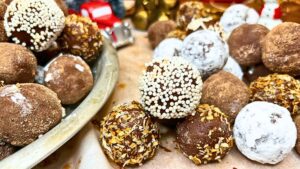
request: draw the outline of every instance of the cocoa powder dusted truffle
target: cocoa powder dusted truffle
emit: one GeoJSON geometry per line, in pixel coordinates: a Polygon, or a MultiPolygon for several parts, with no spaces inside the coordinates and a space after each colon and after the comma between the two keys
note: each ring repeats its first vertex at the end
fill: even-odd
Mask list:
{"type": "Polygon", "coordinates": [[[44,76],[45,76],[44,82],[47,87],[51,89],[56,93],[63,104],[74,104],[78,102],[84,98],[89,92],[93,86],[93,76],[89,66],[83,61],[80,57],[68,54],[64,54],[66,55],[61,55],[56,58],[49,63],[46,67],[44,76]]]}
{"type": "Polygon", "coordinates": [[[236,77],[232,74],[224,71],[221,71],[211,76],[205,81],[203,85],[201,103],[204,103],[217,106],[223,112],[228,116],[228,121],[232,123],[234,122],[235,118],[240,110],[247,104],[250,98],[250,91],[245,83],[236,77]]]}
{"type": "Polygon", "coordinates": [[[35,56],[29,50],[24,47],[20,45],[9,43],[0,43],[0,81],[4,81],[5,84],[24,83],[29,82],[33,82],[36,73],[37,63],[35,56]]]}
{"type": "Polygon", "coordinates": [[[177,126],[177,131],[176,138],[180,151],[197,165],[211,163],[209,162],[220,161],[230,151],[233,146],[233,139],[231,127],[226,115],[220,111],[217,107],[210,105],[206,104],[202,104],[197,107],[195,116],[188,116],[185,121],[177,126]]]}
{"type": "Polygon", "coordinates": [[[28,48],[33,51],[39,52],[47,49],[51,44],[60,34],[64,27],[65,18],[63,13],[54,1],[50,0],[49,1],[41,0],[13,0],[7,8],[5,15],[4,22],[6,32],[8,37],[15,43],[20,44],[28,48]]]}
{"type": "Polygon", "coordinates": [[[2,1],[4,0],[1,0],[0,3],[0,20],[4,20],[4,16],[7,8],[7,4],[4,2],[2,1]]]}
{"type": "Polygon", "coordinates": [[[168,21],[158,21],[152,24],[148,29],[148,38],[153,49],[154,48],[161,42],[161,41],[165,39],[168,33],[176,28],[176,24],[175,22],[171,20],[166,20],[168,21]]]}
{"type": "Polygon", "coordinates": [[[61,46],[63,51],[67,52],[65,53],[70,53],[74,55],[82,57],[86,62],[90,62],[94,61],[97,57],[98,56],[103,44],[103,39],[100,31],[96,23],[93,23],[89,18],[85,17],[81,17],[73,14],[66,17],[66,25],[63,31],[62,36],[59,40],[61,46]]]}
{"type": "Polygon", "coordinates": [[[186,29],[188,25],[193,19],[200,18],[201,16],[201,9],[205,8],[202,2],[193,1],[189,1],[181,4],[177,12],[176,21],[178,26],[182,29],[186,29]]]}
{"type": "Polygon", "coordinates": [[[155,59],[150,63],[146,65],[146,70],[143,74],[140,85],[141,96],[142,104],[146,111],[155,117],[162,119],[182,118],[195,113],[194,110],[199,103],[201,97],[202,83],[200,74],[196,68],[180,57],[173,57],[171,58],[155,59]]]}
{"type": "Polygon", "coordinates": [[[300,82],[292,77],[288,75],[278,74],[272,74],[267,76],[259,78],[250,84],[250,88],[252,96],[251,97],[251,101],[264,101],[274,103],[284,107],[288,109],[293,116],[299,114],[300,112],[299,108],[300,106],[300,82]]]}
{"type": "Polygon", "coordinates": [[[251,66],[256,64],[261,63],[262,51],[262,45],[264,38],[267,34],[269,32],[268,28],[258,24],[244,24],[234,29],[230,36],[228,40],[229,49],[230,51],[230,55],[237,60],[240,65],[245,66],[251,66]]]}
{"type": "Polygon", "coordinates": [[[151,118],[148,114],[146,114],[141,105],[137,102],[133,101],[132,103],[120,105],[113,108],[112,112],[107,115],[103,120],[101,124],[100,135],[100,141],[105,153],[109,156],[108,157],[116,163],[121,165],[124,167],[128,165],[141,165],[146,160],[153,157],[159,145],[158,139],[159,139],[158,125],[151,118]]]}
{"type": "Polygon", "coordinates": [[[8,85],[0,88],[0,107],[2,107],[0,110],[0,139],[4,142],[8,143],[15,146],[24,146],[29,144],[35,140],[41,135],[45,133],[59,123],[62,117],[63,109],[57,96],[53,91],[44,86],[32,83],[23,83],[25,84],[12,85],[8,85]]]}
{"type": "Polygon", "coordinates": [[[284,73],[289,74],[295,76],[300,75],[300,24],[290,22],[286,22],[277,26],[273,29],[268,34],[265,39],[263,46],[263,54],[262,58],[263,62],[267,68],[274,72],[279,73],[284,73]]]}
{"type": "Polygon", "coordinates": [[[6,143],[0,141],[0,161],[5,158],[12,154],[16,151],[16,148],[13,146],[6,143]]]}

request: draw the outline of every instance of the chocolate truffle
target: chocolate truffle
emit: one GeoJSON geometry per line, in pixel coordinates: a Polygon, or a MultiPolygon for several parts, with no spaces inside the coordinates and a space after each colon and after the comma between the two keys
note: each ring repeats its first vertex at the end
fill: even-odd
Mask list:
{"type": "Polygon", "coordinates": [[[0,141],[0,161],[5,158],[12,154],[16,151],[16,148],[10,145],[0,141]]]}
{"type": "Polygon", "coordinates": [[[274,72],[279,73],[284,73],[289,74],[295,76],[300,75],[300,24],[288,22],[279,25],[273,29],[268,34],[265,38],[263,46],[263,54],[262,58],[263,62],[267,68],[274,72]]]}
{"type": "Polygon", "coordinates": [[[150,64],[146,64],[146,70],[143,74],[140,85],[141,97],[142,103],[145,110],[153,116],[162,119],[182,118],[195,113],[194,109],[196,108],[200,101],[201,95],[202,86],[202,82],[200,74],[196,68],[180,57],[173,57],[171,58],[154,59],[150,64]]]}
{"type": "Polygon", "coordinates": [[[74,104],[78,102],[84,98],[89,92],[93,86],[93,76],[90,68],[80,57],[68,54],[64,54],[66,55],[61,55],[56,58],[47,65],[45,69],[45,78],[44,80],[45,86],[49,88],[55,92],[58,96],[62,103],[67,105],[70,104],[74,104]]]}
{"type": "Polygon", "coordinates": [[[148,36],[150,43],[152,47],[153,48],[157,47],[160,42],[166,38],[167,34],[171,31],[175,30],[176,26],[176,24],[175,22],[171,20],[166,20],[168,21],[158,21],[152,24],[148,29],[148,36]]]}
{"type": "Polygon", "coordinates": [[[55,0],[55,1],[60,9],[61,9],[65,16],[69,15],[68,14],[68,7],[65,1],[66,0],[55,0]]]}
{"type": "Polygon", "coordinates": [[[255,11],[255,9],[250,8],[245,5],[241,4],[234,4],[236,5],[231,5],[230,7],[226,9],[222,16],[220,20],[220,23],[223,28],[225,33],[228,34],[229,34],[236,28],[241,25],[245,23],[253,24],[257,23],[259,18],[259,14],[255,11]]]}
{"type": "Polygon", "coordinates": [[[296,128],[293,122],[289,112],[286,108],[280,106],[272,103],[264,102],[253,102],[244,107],[240,112],[237,117],[234,126],[234,134],[235,142],[240,152],[248,158],[254,161],[265,164],[276,164],[283,160],[286,156],[290,153],[294,146],[296,141],[296,128]]]}
{"type": "Polygon", "coordinates": [[[54,1],[50,0],[49,1],[41,0],[13,0],[7,8],[5,15],[4,22],[5,29],[8,37],[15,43],[20,44],[28,48],[33,51],[39,52],[45,50],[50,46],[53,41],[55,41],[60,34],[64,27],[65,18],[63,13],[54,1]]]}
{"type": "Polygon", "coordinates": [[[29,144],[35,140],[41,135],[45,133],[59,123],[62,117],[63,109],[58,98],[56,94],[48,88],[38,84],[30,83],[23,83],[25,84],[12,85],[8,85],[0,88],[0,107],[3,107],[0,110],[0,138],[5,142],[15,146],[25,146],[29,144]]]}
{"type": "Polygon", "coordinates": [[[153,157],[159,145],[158,139],[159,139],[158,125],[151,118],[148,114],[146,114],[141,105],[137,102],[133,101],[132,103],[120,105],[113,108],[112,112],[107,115],[103,120],[101,124],[100,135],[100,141],[105,153],[109,156],[108,157],[116,163],[121,165],[124,167],[128,165],[141,165],[146,160],[153,157]]]}
{"type": "Polygon", "coordinates": [[[262,64],[258,64],[258,65],[253,66],[247,69],[245,72],[244,80],[248,83],[250,83],[254,81],[260,77],[263,77],[274,73],[271,71],[262,64]]]}
{"type": "Polygon", "coordinates": [[[35,56],[29,50],[24,47],[20,45],[9,43],[0,43],[0,81],[4,81],[6,83],[4,84],[24,83],[29,82],[33,82],[36,73],[37,63],[35,56]]]}
{"type": "Polygon", "coordinates": [[[231,73],[237,77],[241,80],[243,79],[244,74],[242,69],[238,62],[230,56],[229,56],[227,61],[224,67],[223,68],[224,71],[231,73]]]}
{"type": "Polygon", "coordinates": [[[7,42],[9,40],[6,34],[4,25],[4,21],[0,20],[0,42],[7,42]]]}
{"type": "Polygon", "coordinates": [[[261,25],[257,24],[244,24],[234,29],[230,36],[228,40],[229,50],[231,56],[238,61],[239,64],[243,66],[252,66],[261,63],[262,51],[262,46],[264,38],[267,34],[269,31],[267,28],[261,25]]]}
{"type": "Polygon", "coordinates": [[[53,41],[55,42],[52,42],[49,48],[41,52],[36,52],[34,53],[37,59],[39,65],[43,65],[43,66],[50,62],[53,59],[58,56],[61,52],[61,48],[57,42],[58,41],[53,41]]]}
{"type": "Polygon", "coordinates": [[[153,58],[171,57],[176,56],[180,56],[181,54],[181,49],[183,45],[183,42],[181,40],[174,38],[168,38],[164,40],[155,48],[153,58]]]}
{"type": "Polygon", "coordinates": [[[206,80],[205,80],[203,85],[201,103],[203,103],[217,106],[223,112],[228,116],[228,121],[233,123],[238,113],[248,102],[250,98],[250,92],[246,84],[232,74],[224,71],[221,71],[211,76],[206,80]]]}
{"type": "Polygon", "coordinates": [[[229,55],[227,51],[227,47],[225,43],[216,32],[209,30],[199,30],[187,36],[183,42],[183,47],[181,53],[182,56],[197,67],[202,77],[207,77],[212,74],[222,69],[226,62],[229,55]]]}
{"type": "Polygon", "coordinates": [[[250,84],[250,88],[252,96],[251,97],[251,101],[264,101],[273,103],[284,107],[288,109],[293,116],[299,114],[300,114],[300,82],[292,77],[288,75],[274,74],[269,75],[264,77],[261,77],[254,81],[250,84]]]}
{"type": "Polygon", "coordinates": [[[63,51],[67,52],[65,53],[70,53],[74,55],[82,57],[86,62],[91,62],[95,60],[96,60],[97,56],[98,56],[103,44],[103,39],[100,31],[96,23],[93,23],[89,18],[85,17],[83,17],[72,14],[66,17],[66,25],[63,31],[62,36],[59,40],[61,46],[63,51]]]}
{"type": "Polygon", "coordinates": [[[185,30],[190,22],[194,19],[202,17],[201,16],[201,9],[205,8],[202,2],[192,1],[188,1],[183,3],[182,3],[179,8],[177,12],[176,20],[177,24],[181,29],[185,30]]]}
{"type": "Polygon", "coordinates": [[[188,116],[185,121],[177,126],[177,133],[176,138],[180,151],[197,165],[201,164],[205,164],[216,161],[221,161],[230,150],[233,146],[233,142],[232,131],[226,115],[220,111],[217,107],[210,105],[206,104],[202,104],[197,107],[195,116],[188,116]]]}
{"type": "Polygon", "coordinates": [[[2,1],[4,0],[1,0],[0,3],[0,19],[1,21],[4,20],[4,16],[7,8],[7,4],[4,2],[2,1]]]}
{"type": "Polygon", "coordinates": [[[167,38],[176,38],[182,40],[184,40],[187,35],[187,32],[179,29],[176,29],[168,33],[167,38]]]}

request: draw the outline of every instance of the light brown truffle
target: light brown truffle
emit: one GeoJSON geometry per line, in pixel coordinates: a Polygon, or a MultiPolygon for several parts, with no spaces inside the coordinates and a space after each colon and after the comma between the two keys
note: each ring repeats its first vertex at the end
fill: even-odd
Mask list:
{"type": "Polygon", "coordinates": [[[4,81],[5,84],[11,84],[20,83],[33,82],[36,73],[37,63],[35,56],[29,50],[24,47],[20,45],[9,43],[0,43],[0,81],[4,81]]]}
{"type": "Polygon", "coordinates": [[[29,144],[35,140],[41,135],[45,133],[56,125],[61,120],[63,111],[60,101],[55,93],[46,87],[37,84],[31,83],[23,83],[25,84],[13,85],[8,85],[0,88],[0,132],[0,137],[3,142],[9,143],[15,146],[24,146],[29,144]]]}
{"type": "Polygon", "coordinates": [[[63,105],[64,104],[74,104],[82,100],[89,92],[93,86],[93,76],[90,67],[79,57],[68,54],[66,54],[57,57],[46,66],[45,75],[45,85],[49,88],[56,92],[63,105]]]}
{"type": "Polygon", "coordinates": [[[176,29],[176,24],[175,22],[171,20],[166,20],[168,21],[158,21],[152,24],[148,29],[148,36],[150,43],[153,49],[154,48],[160,43],[160,42],[166,38],[168,33],[176,29]]]}
{"type": "Polygon", "coordinates": [[[16,151],[16,148],[15,147],[11,145],[0,141],[0,161],[5,158],[12,154],[16,151]]]}
{"type": "Polygon", "coordinates": [[[224,71],[221,71],[211,76],[204,82],[203,86],[201,102],[207,104],[214,105],[221,109],[221,111],[225,113],[228,117],[229,122],[233,123],[236,117],[239,112],[248,102],[250,98],[250,91],[245,83],[232,74],[224,71]]]}
{"type": "Polygon", "coordinates": [[[294,76],[300,75],[300,24],[290,22],[286,22],[277,26],[271,30],[265,38],[263,46],[263,54],[262,58],[263,62],[267,68],[274,72],[279,73],[285,73],[294,76]]]}

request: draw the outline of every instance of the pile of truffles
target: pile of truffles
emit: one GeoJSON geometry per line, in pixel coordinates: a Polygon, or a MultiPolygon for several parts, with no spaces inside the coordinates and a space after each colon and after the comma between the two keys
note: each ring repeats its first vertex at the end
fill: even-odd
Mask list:
{"type": "MultiPolygon", "coordinates": [[[[163,22],[157,22],[149,28],[149,39],[154,49],[153,60],[146,64],[146,68],[141,77],[139,89],[141,95],[139,107],[131,115],[127,115],[132,106],[126,105],[116,115],[116,110],[107,115],[102,122],[101,138],[103,147],[110,159],[123,166],[141,164],[146,160],[152,157],[155,150],[150,146],[150,153],[141,157],[138,149],[132,154],[132,147],[128,146],[135,140],[143,146],[149,144],[156,138],[155,143],[157,143],[158,136],[154,136],[146,141],[142,138],[132,137],[128,138],[127,130],[135,132],[138,127],[141,137],[155,129],[158,134],[157,126],[146,130],[144,125],[140,125],[142,119],[136,122],[132,119],[138,111],[143,114],[144,121],[151,117],[163,126],[166,121],[171,122],[177,121],[175,139],[178,150],[195,164],[200,165],[223,160],[235,144],[240,152],[249,159],[264,164],[279,164],[296,146],[296,150],[300,155],[300,83],[297,76],[300,76],[300,24],[288,22],[282,23],[270,30],[265,26],[258,24],[258,15],[255,10],[243,5],[234,5],[227,9],[221,18],[220,23],[224,30],[219,27],[208,28],[203,21],[197,19],[199,4],[191,2],[182,7],[189,10],[187,14],[177,19],[180,26],[175,27],[173,21],[163,22]],[[187,27],[197,28],[187,31],[179,27],[187,27]],[[116,152],[122,156],[121,160],[116,156],[116,152]],[[121,153],[128,151],[126,155],[121,153]],[[165,28],[160,31],[160,27],[165,28]],[[225,31],[226,36],[222,36],[225,31]]],[[[153,123],[148,121],[148,125],[153,123]]]]}
{"type": "Polygon", "coordinates": [[[68,10],[64,0],[11,0],[11,1],[0,1],[0,108],[0,158],[1,160],[13,153],[18,149],[31,143],[40,137],[58,124],[65,115],[65,110],[63,106],[71,105],[80,103],[90,91],[93,87],[93,75],[88,64],[92,64],[100,54],[102,48],[103,40],[97,25],[87,18],[75,15],[68,15],[68,10]],[[73,50],[76,45],[76,51],[73,50]]]}

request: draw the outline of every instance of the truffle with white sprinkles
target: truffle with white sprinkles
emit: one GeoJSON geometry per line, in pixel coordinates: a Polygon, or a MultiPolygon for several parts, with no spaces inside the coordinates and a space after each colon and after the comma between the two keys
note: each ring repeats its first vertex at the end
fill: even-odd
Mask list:
{"type": "Polygon", "coordinates": [[[142,103],[146,111],[155,117],[161,119],[182,118],[188,116],[186,115],[194,114],[194,110],[200,102],[202,86],[202,80],[200,74],[196,68],[180,57],[173,57],[171,58],[155,59],[150,63],[146,65],[147,67],[142,77],[140,85],[141,97],[142,103]]]}
{"type": "Polygon", "coordinates": [[[152,121],[151,116],[146,113],[143,109],[140,103],[133,101],[132,103],[120,105],[113,108],[112,112],[105,117],[101,124],[100,135],[100,141],[105,152],[109,157],[111,159],[118,164],[122,165],[123,167],[129,165],[140,165],[146,160],[154,156],[159,144],[158,141],[159,135],[157,122],[152,121]]]}
{"type": "Polygon", "coordinates": [[[4,18],[4,24],[7,35],[14,43],[20,44],[34,51],[39,52],[47,49],[51,44],[60,34],[64,27],[65,17],[62,11],[53,0],[13,0],[7,8],[4,18]]]}

